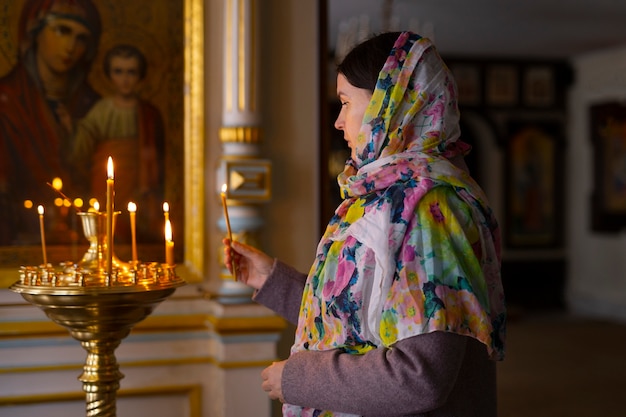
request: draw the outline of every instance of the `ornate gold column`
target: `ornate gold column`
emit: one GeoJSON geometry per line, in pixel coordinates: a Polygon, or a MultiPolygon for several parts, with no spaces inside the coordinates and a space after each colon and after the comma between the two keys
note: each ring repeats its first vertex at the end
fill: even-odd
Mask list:
{"type": "MultiPolygon", "coordinates": [[[[223,151],[216,177],[216,196],[220,193],[226,183],[226,196],[233,239],[257,245],[256,236],[263,223],[258,211],[258,204],[269,201],[271,195],[270,180],[271,162],[259,158],[259,144],[261,139],[258,86],[258,17],[256,0],[226,0],[225,6],[224,67],[223,109],[222,124],[219,135],[223,151]]],[[[248,302],[251,292],[249,288],[235,281],[227,269],[223,268],[216,296],[223,302],[248,302]]],[[[223,217],[218,221],[218,226],[226,237],[226,225],[223,217]]]]}

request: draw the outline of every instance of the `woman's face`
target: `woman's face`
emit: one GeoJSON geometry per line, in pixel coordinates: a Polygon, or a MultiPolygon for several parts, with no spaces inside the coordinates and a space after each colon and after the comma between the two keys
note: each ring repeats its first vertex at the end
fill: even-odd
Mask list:
{"type": "Polygon", "coordinates": [[[37,50],[38,60],[48,68],[51,72],[59,74],[67,73],[82,59],[88,47],[88,43],[91,35],[90,31],[83,25],[73,20],[64,18],[54,18],[47,23],[37,36],[37,50]]]}
{"type": "Polygon", "coordinates": [[[344,75],[339,73],[337,77],[337,95],[341,103],[341,110],[335,122],[334,127],[339,130],[342,130],[346,141],[351,150],[351,158],[356,161],[356,141],[363,119],[366,110],[369,104],[372,94],[369,90],[356,87],[350,84],[344,75]]]}
{"type": "Polygon", "coordinates": [[[135,57],[112,56],[110,64],[110,71],[109,75],[119,95],[126,97],[134,96],[136,88],[140,81],[139,68],[139,60],[135,57]]]}

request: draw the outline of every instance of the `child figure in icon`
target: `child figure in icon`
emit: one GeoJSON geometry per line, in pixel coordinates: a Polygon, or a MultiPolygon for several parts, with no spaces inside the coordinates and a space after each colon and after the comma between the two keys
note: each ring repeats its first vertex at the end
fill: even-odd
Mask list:
{"type": "MultiPolygon", "coordinates": [[[[114,160],[115,181],[115,207],[126,207],[129,201],[137,203],[137,235],[139,240],[146,242],[155,240],[162,236],[163,231],[153,226],[159,222],[161,204],[163,200],[164,168],[164,128],[162,116],[156,107],[139,97],[138,90],[147,73],[147,62],[143,53],[133,45],[119,44],[107,51],[103,63],[104,71],[114,88],[114,94],[98,101],[84,118],[76,125],[73,158],[79,171],[90,178],[91,196],[104,202],[106,193],[106,171],[108,156],[114,160]]],[[[122,214],[117,217],[115,231],[116,241],[128,242],[130,235],[129,217],[122,214]]]]}

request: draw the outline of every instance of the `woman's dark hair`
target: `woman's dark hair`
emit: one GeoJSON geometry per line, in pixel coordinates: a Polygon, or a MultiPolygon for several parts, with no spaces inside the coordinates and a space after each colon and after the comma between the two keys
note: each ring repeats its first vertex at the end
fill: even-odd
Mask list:
{"type": "Polygon", "coordinates": [[[357,45],[348,53],[337,67],[337,72],[343,74],[350,84],[358,88],[366,89],[372,92],[374,91],[379,74],[401,32],[387,32],[375,36],[357,45]]]}

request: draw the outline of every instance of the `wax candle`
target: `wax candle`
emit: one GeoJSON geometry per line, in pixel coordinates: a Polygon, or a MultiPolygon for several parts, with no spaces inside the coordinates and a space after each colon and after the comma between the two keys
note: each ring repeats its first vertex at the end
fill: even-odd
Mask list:
{"type": "Polygon", "coordinates": [[[232,241],[232,234],[230,224],[226,198],[227,185],[223,184],[222,186],[221,197],[223,209],[224,216],[227,229],[228,236],[230,241],[232,241]]]}
{"type": "MultiPolygon", "coordinates": [[[[226,186],[225,182],[222,186],[221,195],[222,204],[223,208],[225,222],[229,239],[232,243],[232,234],[229,217],[226,199],[227,184],[226,186]]],[[[236,265],[232,257],[231,264],[232,273],[236,276],[236,265]]]]}
{"type": "Polygon", "coordinates": [[[170,265],[174,265],[174,244],[172,234],[172,229],[170,220],[168,219],[165,223],[165,254],[166,264],[170,265]]]}
{"type": "Polygon", "coordinates": [[[106,194],[107,202],[106,212],[107,218],[107,272],[110,277],[112,274],[113,246],[113,226],[114,204],[114,174],[112,158],[109,155],[107,167],[107,179],[106,183],[107,187],[107,196],[106,194]]]}
{"type": "Polygon", "coordinates": [[[130,217],[131,233],[132,260],[133,264],[137,264],[137,255],[136,232],[136,213],[137,207],[134,202],[128,202],[128,209],[130,217]]]}
{"type": "Polygon", "coordinates": [[[41,243],[42,245],[43,263],[45,266],[47,263],[47,255],[45,239],[44,218],[44,208],[41,204],[40,206],[39,204],[38,209],[40,225],[41,243]]]}
{"type": "Polygon", "coordinates": [[[163,209],[165,222],[169,220],[169,206],[168,202],[164,202],[163,205],[163,209]]]}

